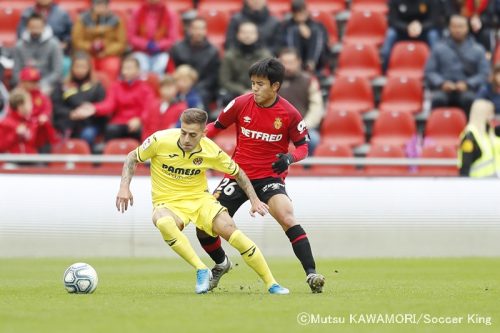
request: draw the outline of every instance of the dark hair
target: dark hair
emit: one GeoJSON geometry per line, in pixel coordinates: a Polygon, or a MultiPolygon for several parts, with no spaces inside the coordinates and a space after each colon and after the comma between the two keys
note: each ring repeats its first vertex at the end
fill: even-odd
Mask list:
{"type": "Polygon", "coordinates": [[[33,12],[28,18],[26,22],[26,24],[33,20],[40,20],[45,23],[46,21],[44,17],[40,14],[36,12],[33,12]]]}
{"type": "Polygon", "coordinates": [[[293,0],[291,3],[291,12],[294,13],[299,12],[306,9],[306,4],[304,0],[293,0]]]}
{"type": "Polygon", "coordinates": [[[9,100],[9,105],[11,109],[17,111],[19,107],[23,105],[27,100],[30,96],[27,91],[21,88],[16,88],[10,93],[9,100]]]}
{"type": "Polygon", "coordinates": [[[208,113],[205,111],[201,109],[194,108],[190,108],[188,109],[187,109],[182,113],[180,118],[182,123],[189,124],[199,124],[203,126],[205,126],[207,122],[208,118],[208,113]]]}
{"type": "Polygon", "coordinates": [[[256,29],[258,33],[258,27],[256,23],[250,20],[246,19],[245,19],[243,20],[238,24],[237,28],[237,32],[239,32],[242,26],[246,24],[250,24],[254,26],[256,29]]]}
{"type": "Polygon", "coordinates": [[[275,58],[265,58],[258,61],[251,66],[248,73],[250,77],[255,76],[264,77],[269,80],[271,85],[277,82],[281,85],[283,81],[284,77],[285,68],[281,62],[275,58]]]}

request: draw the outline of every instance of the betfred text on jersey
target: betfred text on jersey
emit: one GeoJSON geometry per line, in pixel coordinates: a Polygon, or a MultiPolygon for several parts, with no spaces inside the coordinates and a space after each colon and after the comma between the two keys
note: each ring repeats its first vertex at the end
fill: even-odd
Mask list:
{"type": "Polygon", "coordinates": [[[174,167],[163,164],[162,167],[165,171],[176,174],[192,176],[190,175],[197,175],[201,173],[201,170],[199,169],[179,168],[174,168],[174,167]]]}
{"type": "Polygon", "coordinates": [[[240,126],[242,134],[247,137],[254,139],[259,139],[263,141],[272,142],[277,142],[281,140],[282,138],[282,134],[273,134],[265,133],[257,131],[250,130],[240,126]]]}

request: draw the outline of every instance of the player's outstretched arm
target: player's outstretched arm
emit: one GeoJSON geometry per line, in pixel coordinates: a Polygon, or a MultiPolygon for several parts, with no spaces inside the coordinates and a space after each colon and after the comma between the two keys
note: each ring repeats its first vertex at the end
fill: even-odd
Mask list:
{"type": "Polygon", "coordinates": [[[242,169],[239,169],[238,173],[236,174],[235,179],[240,187],[241,187],[249,199],[252,206],[249,214],[253,217],[255,212],[259,213],[262,217],[269,212],[269,207],[264,203],[260,201],[249,179],[242,169]]]}
{"type": "Polygon", "coordinates": [[[133,150],[128,154],[125,162],[123,166],[121,179],[120,186],[116,199],[116,204],[117,210],[123,213],[128,209],[128,204],[133,205],[133,196],[130,190],[130,184],[136,168],[138,162],[137,157],[137,151],[133,150]]]}

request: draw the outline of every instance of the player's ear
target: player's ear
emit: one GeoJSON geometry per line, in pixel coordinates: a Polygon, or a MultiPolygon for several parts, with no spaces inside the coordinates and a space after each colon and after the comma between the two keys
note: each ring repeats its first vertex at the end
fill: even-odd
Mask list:
{"type": "Polygon", "coordinates": [[[278,82],[274,82],[271,86],[272,90],[277,93],[279,91],[280,87],[280,83],[278,82]]]}

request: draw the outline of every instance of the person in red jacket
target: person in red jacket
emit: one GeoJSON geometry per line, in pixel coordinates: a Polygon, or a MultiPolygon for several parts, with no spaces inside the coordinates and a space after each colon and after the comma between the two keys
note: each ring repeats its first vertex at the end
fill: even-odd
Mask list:
{"type": "Polygon", "coordinates": [[[128,56],[122,61],[121,75],[121,79],[113,83],[107,91],[107,95],[104,101],[96,103],[84,103],[74,112],[78,112],[78,116],[83,118],[94,115],[99,116],[109,116],[110,118],[105,130],[105,141],[117,138],[129,137],[141,140],[142,122],[145,117],[147,103],[151,101],[154,97],[154,92],[148,83],[140,78],[141,74],[138,60],[132,56],[128,56]]]}
{"type": "Polygon", "coordinates": [[[16,88],[11,93],[9,100],[9,109],[7,115],[0,123],[0,153],[23,153],[28,154],[37,152],[35,141],[37,126],[34,122],[30,121],[33,109],[30,94],[22,88],[16,88]]]}
{"type": "Polygon", "coordinates": [[[50,98],[41,91],[40,86],[41,74],[38,69],[30,66],[26,66],[20,71],[19,78],[19,86],[25,90],[30,94],[32,105],[32,110],[30,119],[38,128],[35,143],[36,147],[43,152],[48,152],[50,147],[48,145],[57,143],[59,139],[56,131],[52,123],[52,103],[50,98]]]}
{"type": "Polygon", "coordinates": [[[146,139],[156,131],[175,127],[179,127],[177,125],[180,120],[180,116],[183,111],[188,108],[186,103],[177,99],[178,90],[175,79],[171,76],[166,76],[160,81],[159,92],[160,98],[153,100],[148,106],[143,122],[142,141],[146,139]]]}
{"type": "Polygon", "coordinates": [[[135,53],[134,54],[139,61],[141,66],[141,70],[145,72],[153,72],[161,77],[165,74],[165,70],[169,59],[168,53],[173,44],[178,40],[179,30],[179,21],[176,13],[160,0],[144,0],[128,22],[128,39],[135,53]]]}

